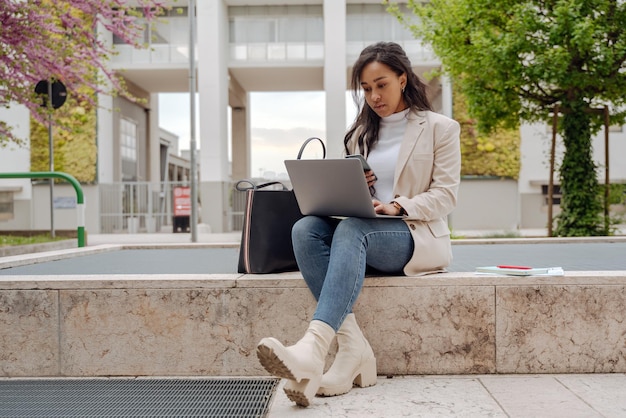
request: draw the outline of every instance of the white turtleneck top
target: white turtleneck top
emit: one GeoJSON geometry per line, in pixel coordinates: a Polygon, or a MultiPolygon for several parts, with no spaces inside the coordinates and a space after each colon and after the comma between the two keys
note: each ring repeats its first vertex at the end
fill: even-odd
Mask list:
{"type": "Polygon", "coordinates": [[[384,203],[388,203],[394,198],[393,193],[393,185],[395,169],[397,162],[400,148],[407,125],[407,115],[410,109],[409,108],[386,117],[381,118],[378,141],[373,149],[369,152],[367,160],[378,179],[374,185],[376,193],[373,197],[384,203]]]}

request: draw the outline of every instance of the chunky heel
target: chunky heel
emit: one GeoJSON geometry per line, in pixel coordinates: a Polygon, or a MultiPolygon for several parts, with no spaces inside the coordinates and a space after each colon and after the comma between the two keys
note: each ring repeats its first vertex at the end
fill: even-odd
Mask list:
{"type": "Polygon", "coordinates": [[[292,380],[287,381],[283,389],[287,397],[298,405],[304,407],[309,406],[315,396],[321,381],[321,376],[313,379],[304,379],[299,382],[292,380]]]}
{"type": "Polygon", "coordinates": [[[335,396],[344,394],[349,392],[355,384],[360,387],[367,387],[375,385],[377,380],[376,360],[372,349],[357,324],[354,314],[350,313],[346,317],[337,334],[338,350],[333,363],[329,370],[323,375],[317,395],[322,396],[335,396]]]}
{"type": "Polygon", "coordinates": [[[371,357],[367,362],[363,363],[358,373],[359,373],[354,380],[354,384],[362,388],[367,387],[374,386],[377,382],[377,378],[376,359],[371,357]]]}

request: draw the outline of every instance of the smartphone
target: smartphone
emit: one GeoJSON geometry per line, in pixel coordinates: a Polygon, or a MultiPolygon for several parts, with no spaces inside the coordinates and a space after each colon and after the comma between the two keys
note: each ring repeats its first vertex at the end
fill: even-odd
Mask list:
{"type": "Polygon", "coordinates": [[[350,154],[352,155],[347,155],[346,158],[356,158],[360,160],[363,167],[363,170],[366,171],[371,170],[371,168],[365,158],[360,154],[350,154]]]}

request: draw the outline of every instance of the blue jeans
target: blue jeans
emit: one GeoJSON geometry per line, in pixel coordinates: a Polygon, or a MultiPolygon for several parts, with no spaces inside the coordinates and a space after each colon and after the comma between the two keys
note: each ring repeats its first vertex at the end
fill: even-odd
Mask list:
{"type": "Polygon", "coordinates": [[[363,286],[366,270],[373,269],[381,273],[402,274],[402,270],[413,254],[414,243],[406,223],[400,219],[383,219],[347,218],[342,220],[328,217],[307,216],[297,221],[292,230],[292,238],[294,251],[298,265],[305,281],[318,303],[313,319],[325,322],[337,331],[352,308],[363,286]]]}

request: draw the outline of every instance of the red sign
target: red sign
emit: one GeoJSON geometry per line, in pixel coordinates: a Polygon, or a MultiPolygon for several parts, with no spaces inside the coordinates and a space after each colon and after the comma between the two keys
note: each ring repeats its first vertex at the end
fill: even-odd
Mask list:
{"type": "Polygon", "coordinates": [[[191,216],[191,194],[190,187],[186,186],[180,186],[174,188],[173,192],[174,196],[173,202],[174,206],[174,216],[191,216]]]}

